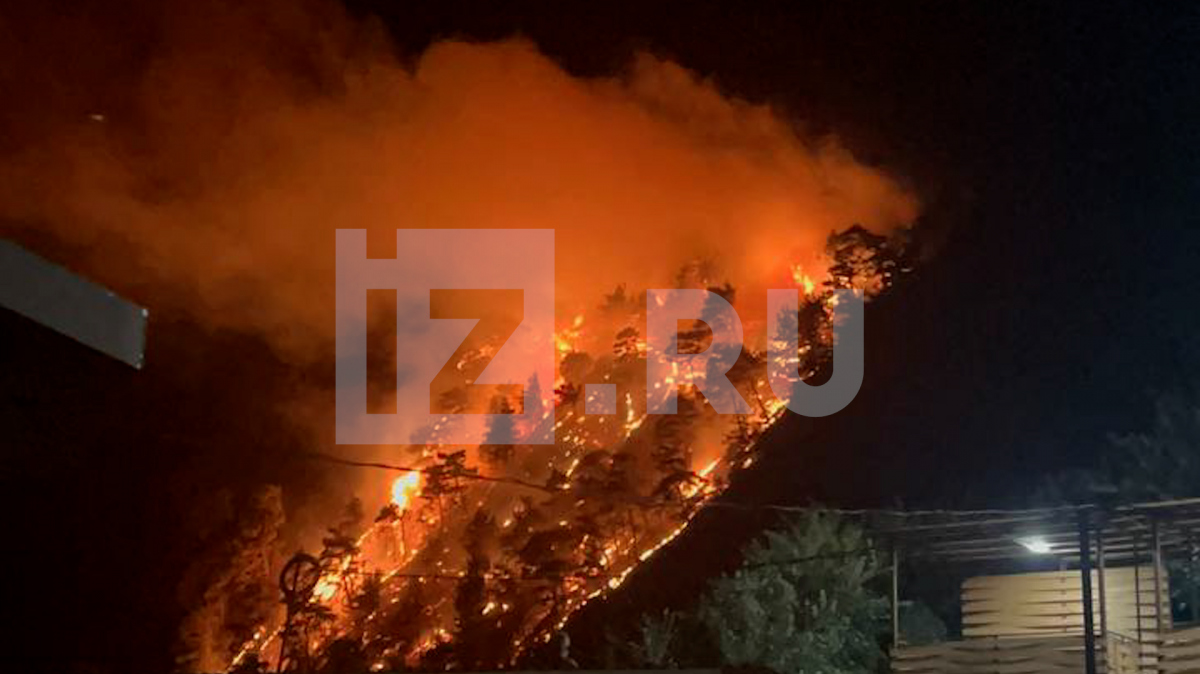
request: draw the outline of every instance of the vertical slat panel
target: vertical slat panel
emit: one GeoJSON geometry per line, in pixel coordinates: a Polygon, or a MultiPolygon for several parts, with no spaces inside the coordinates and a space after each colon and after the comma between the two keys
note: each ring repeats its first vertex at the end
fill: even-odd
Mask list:
{"type": "MultiPolygon", "coordinates": [[[[1035,634],[1083,634],[1083,620],[1079,572],[1063,571],[977,577],[967,580],[962,586],[963,634],[968,637],[978,637],[1035,634]]],[[[1169,591],[1165,583],[1156,605],[1153,584],[1141,582],[1140,593],[1135,588],[1133,567],[1106,569],[1105,596],[1109,631],[1127,635],[1136,635],[1138,606],[1141,605],[1142,631],[1151,633],[1158,632],[1158,615],[1163,617],[1163,629],[1170,629],[1169,591]]],[[[1093,607],[1093,623],[1099,625],[1098,600],[1093,607]]],[[[1153,575],[1151,567],[1142,567],[1141,576],[1146,577],[1153,575]]],[[[1093,587],[1098,587],[1098,582],[1093,571],[1093,587]]]]}

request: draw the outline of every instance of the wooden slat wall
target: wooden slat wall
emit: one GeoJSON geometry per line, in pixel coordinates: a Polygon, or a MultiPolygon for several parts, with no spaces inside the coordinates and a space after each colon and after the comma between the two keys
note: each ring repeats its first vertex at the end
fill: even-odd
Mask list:
{"type": "Polygon", "coordinates": [[[1193,627],[1164,634],[1159,647],[1158,671],[1168,674],[1200,674],[1200,627],[1193,627]]]}
{"type": "MultiPolygon", "coordinates": [[[[962,595],[963,637],[1019,636],[1029,635],[1082,634],[1083,616],[1079,571],[1061,571],[975,577],[963,582],[962,595]]],[[[1109,631],[1136,638],[1138,631],[1138,603],[1140,607],[1143,640],[1159,631],[1158,616],[1163,618],[1162,630],[1171,629],[1166,570],[1161,575],[1163,586],[1156,606],[1154,595],[1153,566],[1144,566],[1139,569],[1140,593],[1135,597],[1134,567],[1112,568],[1105,570],[1107,624],[1109,631]]],[[[1098,573],[1093,571],[1093,624],[1098,632],[1101,626],[1098,573]]]]}
{"type": "MultiPolygon", "coordinates": [[[[1067,674],[1080,674],[1085,668],[1084,650],[1085,645],[1081,635],[1019,638],[1009,637],[980,638],[927,646],[894,648],[891,654],[891,671],[895,674],[1067,674]]],[[[1140,659],[1138,645],[1130,640],[1116,638],[1097,644],[1097,671],[1104,674],[1152,674],[1155,667],[1145,668],[1140,659]]],[[[1170,673],[1192,674],[1200,669],[1177,669],[1170,673]]],[[[1200,648],[1200,631],[1191,646],[1200,648]]],[[[1200,665],[1200,656],[1196,656],[1193,665],[1200,665]]]]}
{"type": "MultiPolygon", "coordinates": [[[[1084,669],[1084,642],[1082,636],[1069,636],[1021,638],[982,638],[917,647],[903,647],[893,650],[891,656],[891,670],[895,674],[1080,674],[1084,669]]],[[[1104,651],[1097,653],[1098,671],[1106,672],[1104,651]]]]}
{"type": "Polygon", "coordinates": [[[1157,649],[1156,644],[1139,643],[1132,639],[1116,633],[1110,632],[1103,646],[1107,655],[1106,659],[1109,674],[1157,674],[1157,649]]]}

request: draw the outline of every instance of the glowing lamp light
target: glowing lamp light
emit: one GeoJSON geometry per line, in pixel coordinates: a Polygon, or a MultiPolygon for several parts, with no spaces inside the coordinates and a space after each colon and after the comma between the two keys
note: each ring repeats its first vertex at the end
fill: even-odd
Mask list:
{"type": "Polygon", "coordinates": [[[1052,551],[1050,543],[1040,536],[1032,536],[1030,537],[1021,538],[1016,541],[1030,552],[1036,554],[1046,554],[1052,551]]]}

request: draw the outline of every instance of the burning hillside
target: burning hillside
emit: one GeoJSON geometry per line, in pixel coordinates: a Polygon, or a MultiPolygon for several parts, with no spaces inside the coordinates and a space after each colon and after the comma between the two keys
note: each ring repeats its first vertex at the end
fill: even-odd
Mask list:
{"type": "MultiPolygon", "coordinates": [[[[536,428],[502,430],[516,442],[469,447],[438,444],[438,433],[453,420],[447,415],[422,433],[428,443],[405,450],[405,466],[378,467],[380,481],[390,481],[390,500],[380,505],[353,501],[345,519],[329,530],[319,554],[293,556],[279,579],[286,609],[254,630],[230,662],[232,668],[258,662],[303,672],[351,656],[376,670],[409,668],[483,670],[511,666],[532,643],[550,640],[576,609],[601,593],[618,587],[633,569],[680,533],[708,499],[720,492],[732,473],[752,466],[756,439],[785,409],[767,384],[767,356],[760,350],[745,350],[729,377],[753,411],[746,416],[716,415],[696,391],[704,372],[676,371],[666,381],[680,385],[678,415],[646,415],[647,402],[664,392],[635,393],[646,383],[647,360],[667,361],[641,338],[646,296],[629,294],[622,286],[594,312],[605,338],[588,335],[590,319],[576,316],[556,337],[561,356],[553,409],[542,410],[536,428]],[[614,383],[622,394],[616,415],[588,415],[582,393],[588,380],[614,383]],[[552,433],[558,440],[551,446],[521,445],[520,438],[552,433]],[[577,344],[604,340],[611,348],[585,353],[577,344]]],[[[802,304],[798,322],[783,324],[803,337],[788,365],[806,380],[827,375],[836,313],[835,289],[848,288],[869,296],[885,290],[904,263],[899,244],[856,228],[829,238],[829,275],[819,281],[793,269],[802,304]]],[[[463,412],[468,373],[442,396],[455,414],[463,412]]],[[[493,411],[517,409],[521,398],[499,395],[488,403],[493,411]]],[[[735,299],[733,288],[706,286],[712,279],[695,278],[690,281],[735,299]]],[[[680,335],[681,352],[702,328],[701,321],[680,335]]]]}
{"type": "MultiPolygon", "coordinates": [[[[438,444],[455,412],[518,409],[514,395],[475,399],[463,390],[496,344],[474,344],[437,400],[446,415],[403,447],[337,447],[331,442],[332,402],[327,383],[305,379],[281,404],[308,439],[295,458],[319,453],[340,461],[383,464],[395,468],[331,472],[327,485],[297,487],[290,463],[237,514],[239,524],[185,580],[182,668],[204,671],[247,664],[252,656],[298,668],[347,653],[377,667],[401,663],[478,668],[506,665],[538,639],[547,639],[584,601],[620,584],[635,565],[679,532],[700,505],[753,460],[754,439],[782,408],[766,383],[766,288],[794,287],[802,297],[795,371],[819,377],[828,354],[834,288],[878,294],[901,265],[896,237],[918,214],[917,200],[886,173],[861,163],[833,137],[811,137],[778,110],[730,97],[711,82],[669,61],[639,54],[622,73],[604,78],[576,78],[525,41],[435,43],[410,63],[400,62],[376,31],[322,5],[313,11],[219,3],[190,3],[153,17],[157,34],[135,58],[124,51],[86,88],[105,110],[43,96],[41,111],[13,122],[31,127],[0,167],[0,215],[42,225],[91,256],[96,279],[157,310],[185,314],[209,328],[251,334],[300,371],[333,367],[334,230],[417,228],[555,229],[558,381],[545,383],[532,425],[490,429],[491,440],[477,449],[438,444]],[[678,415],[647,415],[646,366],[662,357],[644,341],[646,288],[711,288],[735,305],[746,326],[747,346],[729,377],[753,413],[718,417],[692,389],[701,372],[672,372],[681,390],[678,415]],[[616,415],[586,415],[586,382],[616,384],[616,415]],[[521,440],[551,432],[554,445],[524,445],[521,440]],[[280,608],[277,580],[284,571],[288,606],[280,608]],[[300,546],[314,552],[311,557],[275,558],[300,546]]],[[[30,74],[72,69],[31,44],[19,55],[30,74]]],[[[698,352],[705,347],[705,330],[696,325],[684,336],[698,352]]],[[[396,405],[430,405],[428,400],[395,400],[396,405]]],[[[50,76],[22,84],[33,91],[50,76]]]]}

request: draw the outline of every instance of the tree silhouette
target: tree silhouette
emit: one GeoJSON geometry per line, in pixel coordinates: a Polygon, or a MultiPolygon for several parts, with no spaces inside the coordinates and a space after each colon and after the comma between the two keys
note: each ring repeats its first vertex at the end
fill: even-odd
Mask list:
{"type": "Polygon", "coordinates": [[[638,667],[720,667],[785,674],[873,674],[885,659],[879,644],[886,631],[886,600],[870,586],[882,569],[864,532],[829,513],[809,513],[789,523],[784,529],[769,532],[747,549],[741,569],[712,583],[695,608],[643,618],[639,635],[626,642],[625,657],[638,667]]]}
{"type": "Polygon", "coordinates": [[[481,454],[492,466],[503,467],[512,459],[516,438],[514,416],[515,410],[506,396],[498,396],[493,399],[489,410],[491,414],[496,415],[489,422],[489,427],[484,443],[481,447],[481,454]]]}
{"type": "Polygon", "coordinates": [[[486,576],[491,569],[489,550],[495,537],[495,522],[482,511],[477,511],[464,531],[463,544],[467,554],[467,566],[465,575],[456,588],[454,603],[457,617],[456,652],[459,667],[466,670],[484,670],[503,654],[503,649],[497,650],[494,617],[488,617],[488,584],[486,576]]]}
{"type": "Polygon", "coordinates": [[[695,401],[681,391],[678,395],[677,413],[664,415],[659,418],[655,426],[655,445],[651,452],[651,458],[659,474],[659,480],[652,495],[653,499],[665,502],[676,502],[682,499],[682,488],[695,478],[689,467],[691,463],[691,447],[695,433],[695,421],[699,414],[695,401]]]}
{"type": "Polygon", "coordinates": [[[908,269],[909,265],[906,256],[907,246],[902,234],[889,238],[871,233],[860,225],[856,224],[846,230],[831,235],[827,240],[826,253],[834,261],[829,270],[832,287],[858,289],[869,295],[875,295],[890,286],[897,274],[908,269]]]}
{"type": "Polygon", "coordinates": [[[425,470],[422,485],[421,497],[436,501],[441,521],[445,522],[445,499],[456,499],[465,488],[461,478],[478,475],[478,469],[466,467],[466,454],[465,449],[450,453],[437,453],[437,462],[425,470]]]}
{"type": "Polygon", "coordinates": [[[830,514],[808,513],[781,531],[770,532],[747,550],[742,570],[715,581],[699,607],[697,615],[716,640],[724,665],[762,665],[778,672],[873,673],[883,658],[878,639],[886,630],[886,599],[870,590],[867,584],[880,573],[880,566],[868,540],[861,530],[830,514]]]}
{"type": "MultiPolygon", "coordinates": [[[[1154,421],[1146,432],[1112,436],[1095,465],[1060,472],[1047,478],[1030,499],[1040,505],[1083,504],[1113,505],[1190,498],[1200,495],[1200,395],[1177,393],[1160,396],[1156,403],[1154,421]]],[[[1193,619],[1200,615],[1200,545],[1194,544],[1186,557],[1171,557],[1167,561],[1172,599],[1177,605],[1188,605],[1193,619]]]]}

